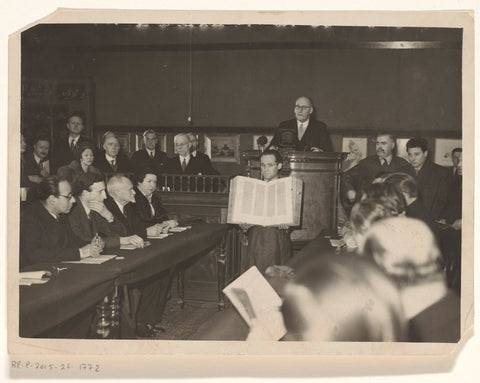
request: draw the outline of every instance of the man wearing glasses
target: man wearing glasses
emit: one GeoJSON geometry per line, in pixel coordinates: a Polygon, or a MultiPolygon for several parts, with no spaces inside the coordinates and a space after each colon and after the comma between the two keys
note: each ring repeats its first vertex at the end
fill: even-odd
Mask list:
{"type": "Polygon", "coordinates": [[[59,262],[97,256],[103,249],[100,245],[92,243],[85,245],[76,238],[72,232],[66,216],[70,211],[75,200],[71,192],[71,186],[67,180],[60,180],[55,176],[47,176],[41,180],[38,186],[38,199],[22,214],[20,222],[20,268],[45,262],[59,262]]]}
{"type": "Polygon", "coordinates": [[[269,146],[270,149],[278,149],[284,147],[302,151],[325,152],[332,152],[332,147],[330,139],[325,123],[315,120],[311,116],[314,109],[311,99],[305,96],[297,98],[295,103],[294,112],[296,118],[282,122],[279,126],[269,146]]]}

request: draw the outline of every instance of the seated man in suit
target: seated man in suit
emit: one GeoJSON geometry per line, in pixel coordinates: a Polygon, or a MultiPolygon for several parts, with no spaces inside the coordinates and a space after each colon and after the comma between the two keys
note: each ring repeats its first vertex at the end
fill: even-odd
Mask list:
{"type": "Polygon", "coordinates": [[[192,157],[197,159],[200,165],[200,168],[204,170],[201,174],[218,175],[218,171],[213,168],[211,161],[208,155],[198,151],[198,140],[195,134],[189,132],[187,135],[191,144],[190,153],[192,157]]]}
{"type": "Polygon", "coordinates": [[[404,217],[396,217],[382,220],[374,224],[367,234],[364,247],[364,256],[371,257],[396,283],[399,289],[404,313],[409,322],[410,332],[409,342],[457,342],[460,337],[460,299],[447,286],[442,268],[442,255],[437,246],[434,236],[425,223],[416,219],[404,217]]]}
{"type": "Polygon", "coordinates": [[[414,176],[414,171],[407,161],[402,158],[398,157],[393,153],[396,146],[396,139],[391,133],[382,132],[377,134],[376,141],[376,155],[370,156],[361,160],[358,164],[343,174],[341,190],[342,192],[342,201],[348,213],[353,203],[359,201],[366,189],[370,186],[372,182],[379,174],[400,171],[414,176]]]}
{"type": "MultiPolygon", "coordinates": [[[[142,237],[159,235],[163,228],[161,224],[156,224],[146,228],[137,215],[134,208],[135,198],[135,192],[131,181],[123,175],[118,174],[113,176],[108,180],[107,189],[110,197],[105,200],[105,204],[114,217],[120,224],[118,228],[117,235],[124,236],[138,235],[142,237]]],[[[136,284],[132,287],[140,291],[140,299],[136,311],[136,335],[139,337],[154,337],[156,333],[164,331],[160,324],[166,301],[166,297],[168,290],[169,281],[164,272],[153,276],[136,284]]]]}
{"type": "Polygon", "coordinates": [[[408,160],[415,170],[416,176],[416,181],[419,192],[424,205],[430,212],[435,220],[439,219],[441,214],[447,202],[447,197],[449,184],[448,179],[448,172],[445,168],[430,161],[428,155],[428,144],[426,140],[422,138],[415,138],[409,140],[406,145],[408,156],[408,160]]]}
{"type": "Polygon", "coordinates": [[[81,145],[92,145],[89,139],[81,135],[84,128],[84,115],[80,112],[74,112],[69,115],[66,125],[69,134],[64,134],[56,141],[52,147],[52,171],[55,172],[62,166],[69,165],[75,158],[75,153],[81,145]]]}
{"type": "Polygon", "coordinates": [[[166,153],[158,149],[158,138],[156,132],[152,129],[148,129],[143,134],[143,139],[145,148],[134,152],[131,158],[132,167],[135,172],[137,172],[146,167],[153,169],[153,170],[157,176],[163,172],[163,167],[168,158],[166,153]]]}
{"type": "Polygon", "coordinates": [[[57,262],[75,260],[98,255],[104,249],[95,242],[89,243],[85,245],[84,241],[80,241],[73,235],[65,215],[69,213],[75,200],[71,192],[71,185],[65,180],[60,180],[54,176],[49,176],[42,179],[38,186],[38,200],[22,214],[20,222],[20,268],[45,262],[57,262]]]}
{"type": "Polygon", "coordinates": [[[42,137],[37,137],[34,142],[33,151],[24,155],[24,171],[30,182],[34,184],[39,184],[43,178],[48,176],[50,173],[50,162],[48,157],[50,149],[50,143],[48,138],[42,137]]]}
{"type": "Polygon", "coordinates": [[[103,146],[104,151],[97,156],[95,158],[93,165],[103,173],[107,175],[114,173],[127,173],[132,171],[130,160],[127,155],[121,152],[120,143],[113,133],[107,132],[104,137],[103,146]]]}
{"type": "Polygon", "coordinates": [[[294,109],[295,119],[285,121],[280,124],[268,148],[275,149],[286,147],[294,148],[297,150],[307,150],[317,152],[332,152],[332,147],[329,135],[326,126],[323,122],[311,119],[311,116],[314,109],[311,99],[305,96],[297,98],[294,109]]]}
{"type": "Polygon", "coordinates": [[[120,236],[116,233],[122,229],[116,228],[119,224],[113,215],[105,206],[104,201],[106,198],[105,183],[102,177],[93,173],[83,173],[77,177],[74,183],[74,192],[77,202],[76,206],[73,208],[69,217],[69,223],[74,234],[80,239],[86,242],[91,242],[97,234],[103,239],[106,248],[117,248],[121,245],[132,245],[138,248],[143,246],[143,239],[136,235],[120,236]]]}

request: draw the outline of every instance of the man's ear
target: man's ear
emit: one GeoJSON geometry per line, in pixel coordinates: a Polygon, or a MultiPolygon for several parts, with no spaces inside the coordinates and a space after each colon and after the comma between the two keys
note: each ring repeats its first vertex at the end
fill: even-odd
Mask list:
{"type": "Polygon", "coordinates": [[[47,206],[51,206],[50,207],[54,205],[57,197],[53,196],[55,195],[51,195],[47,198],[46,202],[47,206]]]}
{"type": "Polygon", "coordinates": [[[426,150],[425,152],[425,156],[427,159],[428,155],[428,150],[426,150]]]}
{"type": "Polygon", "coordinates": [[[277,169],[280,170],[282,169],[283,165],[283,163],[281,162],[279,163],[277,163],[277,169]]]}

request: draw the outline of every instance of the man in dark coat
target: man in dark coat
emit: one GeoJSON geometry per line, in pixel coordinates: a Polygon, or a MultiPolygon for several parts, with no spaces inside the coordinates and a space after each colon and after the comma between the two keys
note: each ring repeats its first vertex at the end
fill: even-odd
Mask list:
{"type": "Polygon", "coordinates": [[[143,137],[145,148],[134,152],[130,160],[134,171],[139,172],[143,168],[149,168],[153,170],[157,176],[163,173],[163,167],[168,158],[166,153],[158,149],[158,137],[156,133],[153,129],[149,129],[143,133],[143,137]]]}
{"type": "Polygon", "coordinates": [[[331,152],[332,148],[331,141],[326,126],[323,122],[311,119],[311,115],[314,109],[311,99],[303,95],[296,100],[294,111],[295,115],[295,119],[285,121],[280,124],[268,148],[275,149],[286,147],[294,148],[297,150],[305,150],[317,152],[331,152]]]}
{"type": "Polygon", "coordinates": [[[54,176],[47,176],[38,184],[38,199],[22,214],[20,222],[20,268],[45,262],[75,261],[84,258],[98,255],[101,249],[92,244],[80,241],[73,235],[65,215],[69,213],[75,200],[71,192],[71,186],[67,180],[60,180],[54,176]]]}
{"type": "Polygon", "coordinates": [[[72,112],[69,116],[66,126],[69,134],[63,134],[54,144],[51,151],[52,165],[52,174],[55,174],[59,167],[69,165],[75,158],[75,153],[80,147],[82,145],[92,144],[89,139],[81,135],[84,128],[84,120],[83,113],[79,112],[72,112]]]}
{"type": "Polygon", "coordinates": [[[448,179],[448,170],[445,168],[432,162],[428,158],[427,141],[422,138],[415,138],[408,141],[406,145],[409,161],[416,173],[416,181],[419,192],[424,205],[430,212],[435,220],[439,219],[442,212],[447,202],[449,184],[448,179]]]}
{"type": "Polygon", "coordinates": [[[220,173],[213,168],[211,161],[209,156],[203,153],[198,151],[198,140],[195,134],[189,132],[187,135],[191,144],[190,153],[192,157],[197,159],[199,163],[200,168],[205,170],[205,172],[201,174],[217,175],[220,173]]]}
{"type": "Polygon", "coordinates": [[[95,158],[93,165],[103,173],[107,175],[118,173],[128,173],[132,172],[131,162],[127,155],[121,152],[120,144],[117,138],[112,134],[108,134],[110,135],[105,136],[103,146],[104,151],[97,156],[95,158]]]}
{"type": "Polygon", "coordinates": [[[396,142],[395,138],[392,134],[385,132],[377,133],[376,142],[376,155],[363,159],[355,166],[343,174],[341,190],[342,202],[347,210],[351,209],[352,204],[360,199],[363,191],[367,189],[378,175],[384,173],[392,173],[397,171],[401,171],[414,176],[414,171],[407,161],[394,155],[394,150],[396,146],[396,142]]]}

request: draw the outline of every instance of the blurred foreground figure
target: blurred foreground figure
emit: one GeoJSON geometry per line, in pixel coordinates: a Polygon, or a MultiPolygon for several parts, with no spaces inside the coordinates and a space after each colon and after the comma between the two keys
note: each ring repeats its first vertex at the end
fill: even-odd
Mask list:
{"type": "Polygon", "coordinates": [[[402,311],[401,301],[395,286],[376,264],[367,259],[347,255],[345,256],[325,256],[306,263],[297,271],[295,281],[286,285],[282,310],[287,333],[283,340],[324,341],[400,341],[406,339],[406,324],[402,311]]]}
{"type": "Polygon", "coordinates": [[[366,236],[364,248],[364,255],[373,258],[377,263],[397,284],[402,302],[404,313],[409,320],[410,334],[409,341],[436,342],[457,342],[460,335],[460,299],[447,286],[444,273],[442,269],[442,257],[437,245],[433,234],[426,224],[420,220],[402,217],[384,219],[374,224],[366,236]]]}

